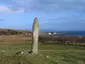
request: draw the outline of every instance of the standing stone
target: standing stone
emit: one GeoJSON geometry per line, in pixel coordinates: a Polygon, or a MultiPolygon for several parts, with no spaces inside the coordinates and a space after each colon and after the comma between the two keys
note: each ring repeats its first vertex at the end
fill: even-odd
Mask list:
{"type": "Polygon", "coordinates": [[[32,35],[33,33],[32,37],[33,41],[32,39],[32,53],[34,54],[38,54],[38,42],[39,30],[38,19],[36,18],[35,17],[34,22],[32,28],[32,35]]]}

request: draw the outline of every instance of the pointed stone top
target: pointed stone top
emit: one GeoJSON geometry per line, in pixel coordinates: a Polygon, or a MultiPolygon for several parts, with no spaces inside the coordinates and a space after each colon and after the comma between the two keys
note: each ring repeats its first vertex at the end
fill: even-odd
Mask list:
{"type": "Polygon", "coordinates": [[[33,25],[33,27],[38,27],[36,28],[40,27],[38,25],[38,21],[37,17],[35,17],[33,25]]]}
{"type": "Polygon", "coordinates": [[[34,18],[37,19],[37,17],[34,18]]]}
{"type": "Polygon", "coordinates": [[[34,22],[34,24],[38,24],[38,20],[37,17],[35,17],[34,22]]]}

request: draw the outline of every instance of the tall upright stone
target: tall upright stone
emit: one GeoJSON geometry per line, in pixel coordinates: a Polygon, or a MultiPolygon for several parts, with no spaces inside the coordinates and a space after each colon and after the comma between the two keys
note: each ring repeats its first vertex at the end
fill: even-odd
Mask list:
{"type": "Polygon", "coordinates": [[[38,19],[36,18],[35,17],[34,22],[32,28],[32,53],[34,54],[38,54],[38,42],[39,30],[38,19]]]}

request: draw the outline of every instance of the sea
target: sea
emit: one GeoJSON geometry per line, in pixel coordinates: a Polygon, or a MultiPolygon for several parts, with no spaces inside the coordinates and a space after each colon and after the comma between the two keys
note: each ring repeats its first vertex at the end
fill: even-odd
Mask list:
{"type": "MultiPolygon", "coordinates": [[[[58,33],[62,35],[69,36],[85,36],[85,31],[46,31],[49,32],[54,32],[58,33]]],[[[44,32],[46,32],[45,30],[44,32]]]]}
{"type": "MultiPolygon", "coordinates": [[[[58,33],[61,33],[62,35],[67,35],[67,36],[85,36],[85,31],[60,31],[60,32],[58,32],[58,33]]],[[[57,33],[57,32],[56,32],[57,33]]]]}

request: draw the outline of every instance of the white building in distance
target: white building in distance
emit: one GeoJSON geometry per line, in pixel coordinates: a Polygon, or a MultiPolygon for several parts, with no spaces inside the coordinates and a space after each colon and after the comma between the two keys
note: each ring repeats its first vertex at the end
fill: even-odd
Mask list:
{"type": "Polygon", "coordinates": [[[48,35],[52,35],[57,33],[56,32],[49,32],[48,35]]]}
{"type": "Polygon", "coordinates": [[[56,32],[55,32],[52,34],[56,34],[56,32]]]}
{"type": "Polygon", "coordinates": [[[51,35],[53,33],[49,32],[48,35],[51,35]]]}

